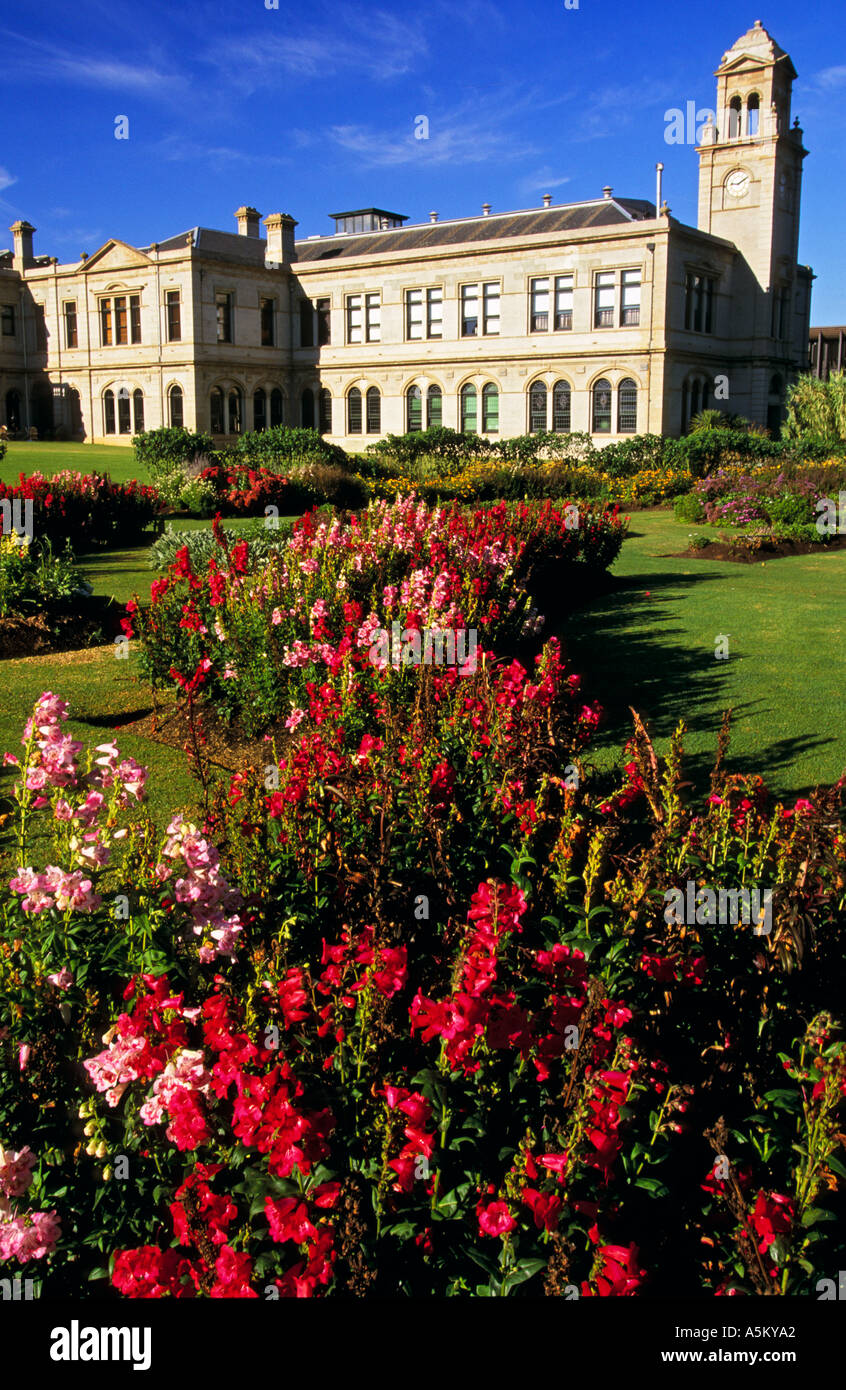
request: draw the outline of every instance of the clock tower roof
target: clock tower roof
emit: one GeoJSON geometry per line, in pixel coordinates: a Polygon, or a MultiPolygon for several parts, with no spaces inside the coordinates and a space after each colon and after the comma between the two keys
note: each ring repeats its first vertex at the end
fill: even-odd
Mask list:
{"type": "Polygon", "coordinates": [[[738,38],[731,48],[724,53],[721,64],[717,71],[717,75],[729,70],[745,57],[766,65],[786,60],[785,66],[789,68],[793,79],[797,75],[788,55],[772,37],[764,27],[760,20],[756,20],[752,28],[738,38]]]}

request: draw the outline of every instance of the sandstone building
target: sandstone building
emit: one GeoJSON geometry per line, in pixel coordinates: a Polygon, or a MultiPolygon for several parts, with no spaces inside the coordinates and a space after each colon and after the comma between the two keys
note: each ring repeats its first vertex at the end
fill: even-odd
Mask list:
{"type": "Polygon", "coordinates": [[[142,248],[114,239],[73,265],[34,254],[32,225],[13,224],[14,250],[0,253],[0,424],[16,431],[121,444],[142,428],[172,423],[210,432],[222,443],[245,430],[280,423],[312,425],[353,451],[384,433],[441,424],[503,438],[542,428],[588,431],[598,443],[638,432],[677,434],[709,403],[778,429],[786,386],[807,363],[812,273],[797,260],[803,144],[798,122],[791,128],[792,61],[758,22],[727,51],[717,71],[716,119],[700,133],[698,227],[674,220],[658,193],[656,203],[615,196],[611,188],[586,201],[507,213],[484,207],[481,216],[408,225],[405,216],[373,208],[335,214],[335,234],[297,239],[291,215],[260,216],[252,206],[238,208],[236,233],[199,227],[142,248]]]}

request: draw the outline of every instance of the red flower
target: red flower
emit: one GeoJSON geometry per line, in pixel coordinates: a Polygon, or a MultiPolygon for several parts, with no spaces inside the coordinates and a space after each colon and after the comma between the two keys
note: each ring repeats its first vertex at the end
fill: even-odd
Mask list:
{"type": "Polygon", "coordinates": [[[307,1205],[295,1196],[275,1201],[268,1197],[265,1201],[265,1211],[269,1224],[271,1238],[279,1244],[291,1240],[300,1245],[317,1236],[318,1232],[308,1217],[307,1205]]]}
{"type": "Polygon", "coordinates": [[[516,1224],[505,1201],[495,1200],[486,1205],[481,1201],[477,1206],[477,1215],[481,1234],[496,1237],[507,1234],[515,1228],[516,1224]]]}
{"type": "Polygon", "coordinates": [[[789,1197],[775,1193],[771,1194],[759,1192],[751,1217],[751,1223],[756,1234],[759,1238],[758,1251],[764,1255],[777,1237],[789,1231],[794,1217],[794,1209],[792,1201],[789,1197]]]}

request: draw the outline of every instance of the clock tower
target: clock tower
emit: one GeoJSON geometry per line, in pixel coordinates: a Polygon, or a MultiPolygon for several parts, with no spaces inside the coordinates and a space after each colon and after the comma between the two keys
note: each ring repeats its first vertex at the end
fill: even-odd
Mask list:
{"type": "Polygon", "coordinates": [[[698,226],[702,230],[735,243],[761,293],[755,335],[771,336],[776,320],[790,309],[796,276],[802,164],[806,155],[798,122],[790,128],[792,84],[797,75],[789,56],[775,42],[759,21],[725,53],[718,69],[716,125],[710,121],[703,131],[698,151],[700,163],[698,226]]]}

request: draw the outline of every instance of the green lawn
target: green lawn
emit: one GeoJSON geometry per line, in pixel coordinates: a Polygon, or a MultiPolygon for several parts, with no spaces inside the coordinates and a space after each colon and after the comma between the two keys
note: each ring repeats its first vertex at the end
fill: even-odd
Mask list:
{"type": "Polygon", "coordinates": [[[30,474],[39,470],[49,476],[64,469],[85,473],[93,471],[108,472],[115,482],[124,482],[135,478],[144,484],[151,481],[147,471],[138,465],[134,449],[128,446],[115,446],[73,443],[12,441],[7,444],[7,453],[0,463],[0,481],[8,483],[17,481],[19,473],[30,474]]]}
{"type": "Polygon", "coordinates": [[[842,694],[846,685],[846,550],[746,564],[672,558],[668,553],[686,548],[690,526],[676,522],[668,511],[634,513],[630,535],[612,572],[621,583],[615,591],[592,601],[561,628],[568,662],[583,678],[583,694],[600,699],[608,714],[598,744],[607,762],[631,733],[630,704],[647,718],[661,752],[679,719],[687,724],[688,771],[702,782],[710,769],[723,710],[734,707],[731,770],[759,772],[777,794],[798,794],[837,780],[846,766],[846,721],[842,694]],[[729,660],[715,660],[715,638],[721,634],[729,636],[729,660]]]}

